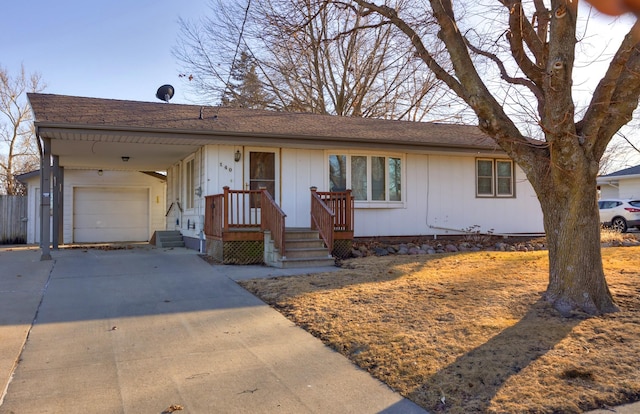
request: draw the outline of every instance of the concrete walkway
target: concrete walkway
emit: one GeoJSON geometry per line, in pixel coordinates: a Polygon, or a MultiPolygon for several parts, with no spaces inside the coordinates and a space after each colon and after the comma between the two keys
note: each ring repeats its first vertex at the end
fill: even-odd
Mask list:
{"type": "Polygon", "coordinates": [[[24,248],[0,249],[0,392],[0,414],[83,413],[160,413],[183,407],[183,413],[426,413],[421,408],[398,395],[237,285],[232,279],[277,275],[281,270],[258,267],[210,266],[190,250],[139,247],[125,250],[67,249],[52,252],[53,260],[41,263],[39,250],[24,248]]]}

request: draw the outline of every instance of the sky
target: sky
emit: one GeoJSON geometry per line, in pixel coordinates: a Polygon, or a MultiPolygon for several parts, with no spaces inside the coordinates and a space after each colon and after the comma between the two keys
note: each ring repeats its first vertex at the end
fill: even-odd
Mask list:
{"type": "MultiPolygon", "coordinates": [[[[209,0],[110,0],[106,1],[70,0],[5,0],[3,5],[2,38],[0,42],[0,65],[8,70],[10,74],[18,74],[22,63],[28,73],[39,72],[47,86],[45,92],[50,93],[81,96],[154,101],[158,87],[169,82],[177,92],[172,101],[176,103],[191,103],[195,97],[189,96],[184,79],[179,78],[180,66],[170,50],[176,45],[179,31],[178,18],[193,20],[209,11],[209,0]]],[[[591,23],[598,26],[603,35],[610,35],[613,30],[619,28],[619,34],[623,36],[628,26],[611,26],[613,19],[598,15],[591,23]]]]}
{"type": "MultiPolygon", "coordinates": [[[[170,50],[177,45],[179,29],[178,19],[195,20],[210,11],[210,0],[109,0],[105,1],[77,0],[3,0],[2,38],[0,42],[0,66],[8,70],[9,74],[15,76],[23,65],[27,73],[39,72],[46,87],[44,93],[92,97],[146,101],[157,101],[155,94],[160,85],[169,84],[174,85],[175,93],[171,103],[202,103],[188,90],[185,78],[179,78],[180,65],[170,50]]],[[[583,63],[576,62],[574,85],[583,98],[576,96],[577,103],[587,103],[591,97],[591,91],[606,69],[610,55],[600,53],[608,41],[614,50],[632,23],[633,18],[624,18],[615,25],[612,17],[596,15],[589,23],[595,35],[586,39],[580,53],[583,63]]],[[[581,1],[581,16],[589,12],[581,1]]]]}
{"type": "Polygon", "coordinates": [[[80,0],[4,0],[2,7],[2,39],[0,43],[0,65],[14,76],[19,73],[22,63],[27,74],[39,72],[46,86],[45,93],[146,101],[156,101],[155,93],[162,84],[172,84],[176,91],[171,103],[190,103],[194,100],[181,85],[184,81],[178,77],[180,66],[170,51],[177,43],[179,29],[178,18],[194,20],[209,10],[209,0],[110,0],[104,1],[80,0]]]}
{"type": "MultiPolygon", "coordinates": [[[[210,0],[110,0],[106,1],[68,0],[5,0],[3,6],[3,38],[0,42],[0,65],[8,70],[10,74],[18,74],[22,63],[27,73],[39,72],[46,86],[45,93],[147,101],[156,101],[155,93],[162,84],[172,84],[177,92],[171,103],[197,103],[197,98],[189,94],[184,79],[179,78],[180,65],[170,51],[177,44],[179,29],[178,19],[193,20],[209,12],[210,0]]],[[[601,49],[600,45],[583,49],[584,55],[588,55],[589,69],[582,79],[576,79],[576,85],[584,85],[584,90],[589,91],[589,80],[599,79],[606,69],[606,65],[593,65],[601,49]]],[[[602,33],[602,38],[614,36],[613,46],[617,46],[629,25],[612,25],[613,19],[599,15],[589,23],[597,26],[596,32],[602,33]]],[[[589,45],[602,39],[589,38],[589,45]]]]}

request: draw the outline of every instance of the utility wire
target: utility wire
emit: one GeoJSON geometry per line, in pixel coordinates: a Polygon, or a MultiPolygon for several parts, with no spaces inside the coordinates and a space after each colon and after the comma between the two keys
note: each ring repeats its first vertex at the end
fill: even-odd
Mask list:
{"type": "MultiPolygon", "coordinates": [[[[248,13],[251,5],[251,0],[248,0],[245,10],[243,20],[240,31],[237,43],[235,49],[234,54],[231,65],[222,95],[224,96],[228,89],[231,76],[236,60],[240,47],[241,43],[247,43],[243,41],[243,37],[245,25],[247,21],[248,17],[248,13]]],[[[218,113],[219,109],[222,105],[219,105],[216,114],[218,113]]]]}

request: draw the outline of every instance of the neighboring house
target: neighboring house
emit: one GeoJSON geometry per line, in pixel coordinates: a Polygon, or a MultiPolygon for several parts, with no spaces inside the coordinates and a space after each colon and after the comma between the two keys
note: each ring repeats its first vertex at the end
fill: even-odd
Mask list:
{"type": "MultiPolygon", "coordinates": [[[[536,196],[525,175],[492,140],[475,127],[449,124],[421,123],[241,109],[99,99],[43,94],[29,94],[38,136],[51,143],[51,152],[65,169],[65,177],[70,168],[99,170],[167,171],[166,230],[180,230],[188,246],[197,247],[206,239],[208,251],[218,234],[205,226],[224,226],[211,217],[222,209],[210,196],[223,193],[226,186],[231,190],[253,190],[264,186],[286,217],[286,228],[309,228],[311,224],[312,195],[309,188],[317,187],[319,193],[350,191],[353,201],[353,237],[440,236],[476,231],[510,235],[543,233],[542,212],[536,196]]],[[[228,206],[221,218],[253,213],[262,206],[259,202],[251,201],[244,205],[228,206]]]]}
{"type": "Polygon", "coordinates": [[[598,177],[597,181],[600,191],[600,199],[617,198],[623,199],[634,198],[640,198],[640,165],[617,171],[613,173],[598,177]]]}
{"type": "MultiPolygon", "coordinates": [[[[166,176],[153,172],[125,171],[64,169],[64,182],[61,244],[77,243],[130,241],[149,241],[156,230],[165,230],[166,198],[166,176]]],[[[28,185],[28,204],[27,243],[40,243],[40,171],[35,171],[17,176],[18,180],[28,185]]]]}

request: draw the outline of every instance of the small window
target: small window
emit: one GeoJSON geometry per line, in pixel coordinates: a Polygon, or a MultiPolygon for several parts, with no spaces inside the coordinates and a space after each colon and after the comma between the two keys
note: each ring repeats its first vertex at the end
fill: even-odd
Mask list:
{"type": "Polygon", "coordinates": [[[515,192],[514,189],[514,166],[512,160],[480,159],[476,159],[476,195],[479,197],[513,197],[515,192]]]}
{"type": "Polygon", "coordinates": [[[401,167],[401,162],[400,158],[389,157],[388,160],[389,164],[388,168],[389,174],[389,201],[402,201],[401,192],[401,176],[402,172],[401,167]]]}
{"type": "Polygon", "coordinates": [[[347,155],[330,155],[329,160],[330,180],[329,187],[330,191],[334,192],[345,191],[347,188],[347,170],[346,165],[347,155]]]}
{"type": "Polygon", "coordinates": [[[483,196],[494,196],[493,183],[493,160],[477,160],[477,194],[483,196]]]}
{"type": "Polygon", "coordinates": [[[369,202],[402,202],[401,188],[402,184],[402,159],[397,157],[365,155],[329,154],[329,191],[343,191],[350,187],[354,200],[369,202]]]}
{"type": "Polygon", "coordinates": [[[363,156],[351,156],[351,179],[353,196],[355,200],[367,200],[367,157],[363,156]]]}
{"type": "Polygon", "coordinates": [[[192,160],[187,161],[185,168],[185,189],[186,193],[185,202],[185,209],[194,209],[195,181],[195,166],[194,159],[190,159],[192,160]]]}

